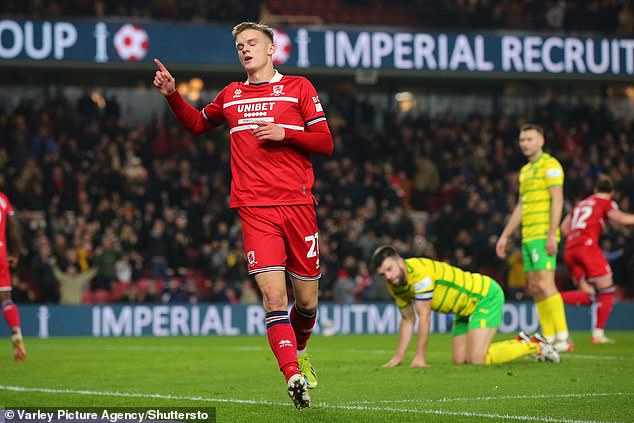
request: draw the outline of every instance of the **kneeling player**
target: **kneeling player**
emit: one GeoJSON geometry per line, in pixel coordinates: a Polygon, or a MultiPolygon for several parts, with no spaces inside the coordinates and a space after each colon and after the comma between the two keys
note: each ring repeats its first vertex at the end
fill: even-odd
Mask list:
{"type": "Polygon", "coordinates": [[[516,339],[490,344],[502,320],[502,312],[504,297],[501,287],[492,278],[480,274],[467,272],[446,263],[424,258],[415,258],[403,259],[392,246],[381,246],[372,254],[371,265],[386,281],[390,292],[400,309],[402,317],[399,340],[396,354],[383,367],[393,367],[401,364],[413,334],[417,314],[418,316],[418,339],[416,352],[411,367],[428,367],[425,357],[430,327],[431,310],[441,313],[454,313],[455,317],[452,331],[453,337],[453,361],[457,364],[501,364],[532,354],[536,355],[540,361],[559,362],[559,355],[542,335],[536,334],[531,338],[522,333],[516,339]]]}

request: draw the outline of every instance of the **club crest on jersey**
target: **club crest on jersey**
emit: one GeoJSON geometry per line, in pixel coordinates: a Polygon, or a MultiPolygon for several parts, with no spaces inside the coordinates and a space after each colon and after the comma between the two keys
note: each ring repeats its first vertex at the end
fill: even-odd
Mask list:
{"type": "Polygon", "coordinates": [[[284,94],[283,89],[284,85],[274,85],[272,95],[277,96],[283,95],[284,94]]]}
{"type": "Polygon", "coordinates": [[[234,92],[233,98],[240,98],[242,93],[242,90],[240,89],[236,89],[234,92]]]}
{"type": "Polygon", "coordinates": [[[255,260],[255,254],[254,250],[252,250],[247,252],[247,258],[248,266],[251,267],[255,266],[255,265],[259,263],[255,260]]]}

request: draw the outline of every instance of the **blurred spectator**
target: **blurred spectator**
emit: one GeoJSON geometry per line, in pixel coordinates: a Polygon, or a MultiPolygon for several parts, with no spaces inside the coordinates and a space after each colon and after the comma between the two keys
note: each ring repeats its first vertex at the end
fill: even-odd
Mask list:
{"type": "Polygon", "coordinates": [[[257,291],[254,286],[253,282],[248,278],[243,280],[241,284],[240,297],[240,304],[260,304],[261,302],[257,291]]]}
{"type": "Polygon", "coordinates": [[[165,225],[162,219],[156,219],[153,223],[149,237],[148,246],[149,254],[152,265],[152,279],[158,279],[160,278],[166,281],[168,277],[168,262],[167,260],[168,252],[170,248],[169,241],[165,232],[165,225]]]}
{"type": "Polygon", "coordinates": [[[56,263],[52,267],[55,278],[59,284],[60,290],[60,303],[67,305],[77,305],[82,304],[83,293],[92,279],[97,273],[97,269],[93,268],[84,272],[78,273],[76,265],[72,264],[67,266],[66,271],[62,271],[56,263]]]}
{"type": "Polygon", "coordinates": [[[526,287],[527,283],[526,279],[526,275],[524,271],[522,253],[520,249],[515,248],[507,257],[506,261],[508,266],[508,269],[506,281],[506,288],[511,298],[518,301],[523,300],[526,294],[526,287]]]}
{"type": "Polygon", "coordinates": [[[55,263],[55,259],[51,252],[49,241],[45,237],[40,237],[37,243],[38,252],[34,255],[30,264],[30,268],[32,273],[32,278],[37,284],[37,301],[43,303],[57,303],[59,300],[59,295],[58,286],[51,266],[55,263]]]}
{"type": "Polygon", "coordinates": [[[11,277],[12,283],[12,287],[11,292],[12,298],[15,303],[25,303],[34,302],[36,299],[36,295],[33,290],[29,288],[28,284],[16,274],[12,274],[11,277]]]}
{"type": "Polygon", "coordinates": [[[113,236],[109,234],[104,234],[101,245],[97,250],[94,262],[94,265],[96,269],[96,274],[92,284],[92,290],[103,290],[110,291],[112,287],[112,283],[117,279],[116,264],[121,256],[119,249],[115,246],[113,236]]]}
{"type": "MultiPolygon", "coordinates": [[[[187,302],[202,300],[239,303],[243,294],[253,302],[253,293],[245,288],[246,273],[239,222],[236,213],[228,209],[228,159],[226,135],[217,132],[191,142],[168,117],[159,124],[150,121],[129,127],[120,121],[114,124],[115,98],[110,112],[94,107],[87,91],[76,108],[60,95],[53,98],[43,97],[36,102],[21,98],[12,110],[0,110],[0,137],[0,163],[0,187],[10,194],[23,222],[25,247],[29,250],[19,276],[25,301],[58,302],[58,285],[49,262],[54,258],[62,270],[74,265],[78,274],[97,266],[94,285],[107,291],[115,281],[127,282],[121,301],[137,302],[158,301],[170,272],[194,278],[201,283],[182,282],[187,302]],[[170,154],[160,158],[152,155],[152,142],[161,124],[170,144],[170,154]],[[37,145],[57,146],[31,156],[31,142],[34,138],[37,145]],[[40,122],[50,122],[46,136],[37,130],[40,122]]],[[[319,202],[321,270],[320,294],[323,301],[370,301],[386,298],[362,266],[379,243],[395,244],[404,255],[427,256],[489,274],[504,282],[508,266],[494,258],[492,245],[517,197],[517,171],[524,161],[516,146],[517,129],[524,121],[502,110],[491,115],[409,114],[406,118],[396,110],[368,106],[368,100],[349,95],[357,90],[348,86],[331,92],[326,106],[336,143],[334,157],[315,161],[315,195],[319,202]],[[347,272],[352,284],[338,276],[341,270],[347,272]],[[378,122],[369,127],[359,122],[361,114],[366,121],[378,122]],[[411,209],[404,204],[411,189],[411,209]]],[[[546,148],[562,159],[566,174],[565,201],[569,205],[591,193],[595,175],[607,171],[614,178],[622,208],[630,212],[634,203],[634,130],[631,117],[624,117],[593,101],[566,106],[552,97],[534,109],[550,137],[546,148]]],[[[633,229],[608,228],[603,237],[609,241],[615,280],[621,292],[634,295],[633,229]]],[[[516,288],[510,278],[507,290],[516,288]]]]}
{"type": "Polygon", "coordinates": [[[179,277],[172,277],[168,279],[165,291],[162,296],[162,302],[166,304],[170,304],[189,303],[189,295],[183,282],[179,277]]]}
{"type": "Polygon", "coordinates": [[[336,303],[341,304],[351,304],[355,302],[355,296],[357,288],[354,281],[347,270],[342,269],[338,272],[336,282],[335,280],[334,295],[334,299],[336,303]]]}

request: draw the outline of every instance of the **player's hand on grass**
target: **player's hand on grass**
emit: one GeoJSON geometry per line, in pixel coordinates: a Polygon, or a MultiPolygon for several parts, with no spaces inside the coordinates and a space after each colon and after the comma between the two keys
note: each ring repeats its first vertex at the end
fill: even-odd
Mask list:
{"type": "Polygon", "coordinates": [[[558,247],[557,242],[555,235],[554,235],[547,237],[546,246],[545,244],[546,249],[546,253],[551,256],[556,255],[558,251],[558,247]]]}
{"type": "Polygon", "coordinates": [[[155,58],[154,63],[158,66],[159,70],[156,73],[153,82],[154,87],[165,96],[172,94],[175,90],[175,80],[167,69],[162,63],[161,61],[155,58]]]}
{"type": "Polygon", "coordinates": [[[508,238],[504,236],[500,236],[496,244],[496,253],[498,257],[498,258],[503,259],[506,257],[506,247],[508,239],[508,238]]]}
{"type": "Polygon", "coordinates": [[[275,124],[271,122],[257,122],[258,128],[253,130],[253,134],[257,140],[261,140],[282,141],[285,137],[285,132],[284,128],[275,124]]]}
{"type": "Polygon", "coordinates": [[[410,366],[410,367],[414,368],[419,367],[430,367],[430,365],[425,362],[424,358],[420,357],[415,357],[412,362],[410,366]]]}
{"type": "Polygon", "coordinates": [[[382,367],[387,368],[399,366],[402,362],[402,358],[397,357],[395,356],[389,361],[382,366],[382,367]]]}

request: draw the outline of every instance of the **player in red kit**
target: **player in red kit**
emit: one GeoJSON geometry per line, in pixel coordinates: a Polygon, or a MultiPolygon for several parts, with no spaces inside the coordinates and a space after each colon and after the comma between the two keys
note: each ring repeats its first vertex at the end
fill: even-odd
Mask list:
{"type": "Polygon", "coordinates": [[[0,301],[3,316],[10,328],[12,334],[11,339],[14,350],[14,357],[16,361],[22,361],[26,359],[26,354],[23,340],[21,332],[20,320],[17,307],[13,302],[11,296],[11,287],[10,267],[17,267],[19,256],[22,246],[18,225],[15,218],[13,209],[8,199],[4,193],[0,192],[0,301]],[[7,234],[8,232],[9,242],[8,246],[11,250],[8,255],[7,242],[7,234]]]}
{"type": "Polygon", "coordinates": [[[193,134],[199,134],[226,123],[230,134],[232,180],[231,184],[230,207],[237,209],[242,221],[243,236],[249,274],[254,275],[263,297],[269,343],[287,382],[289,396],[300,411],[311,404],[307,389],[316,387],[317,378],[305,348],[315,323],[318,298],[318,281],[321,275],[319,261],[319,241],[314,200],[311,190],[315,179],[309,154],[330,155],[333,148],[332,137],[316,90],[305,77],[281,75],[273,66],[272,57],[275,50],[272,30],[262,23],[244,22],[234,26],[232,33],[240,62],[248,75],[246,81],[229,83],[201,112],[188,104],[175,89],[175,80],[161,62],[155,58],[158,67],[153,84],[166,98],[177,119],[193,134]],[[296,302],[288,315],[286,273],[291,277],[296,302]]]}
{"type": "Polygon", "coordinates": [[[599,237],[606,219],[622,225],[629,225],[634,224],[634,214],[623,213],[612,199],[614,192],[614,187],[610,178],[602,174],[597,181],[594,194],[579,202],[565,218],[561,226],[562,231],[566,236],[564,259],[575,283],[579,289],[571,291],[562,292],[562,297],[565,303],[576,305],[590,305],[594,302],[598,304],[596,322],[592,332],[592,343],[612,343],[613,341],[605,336],[604,329],[612,309],[615,289],[613,284],[611,267],[601,251],[599,244],[599,237]]]}

